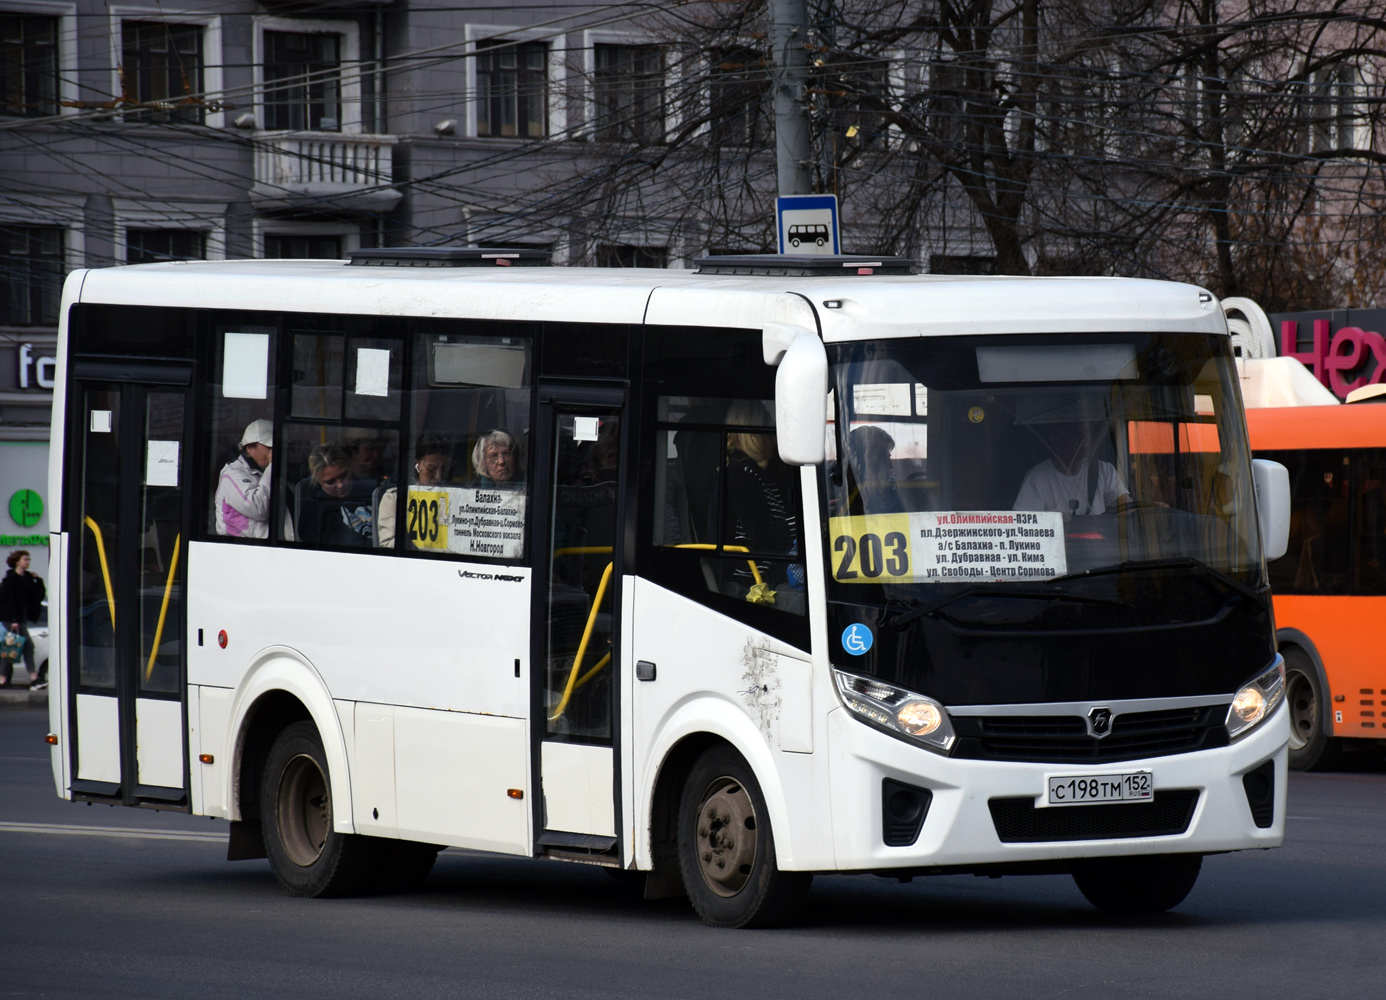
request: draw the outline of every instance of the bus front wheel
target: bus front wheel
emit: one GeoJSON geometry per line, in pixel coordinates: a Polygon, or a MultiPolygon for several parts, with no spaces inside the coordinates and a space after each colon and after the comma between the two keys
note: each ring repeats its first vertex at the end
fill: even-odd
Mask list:
{"type": "Polygon", "coordinates": [[[1181,903],[1192,889],[1200,873],[1202,856],[1194,853],[1088,859],[1073,869],[1073,877],[1078,888],[1089,902],[1105,912],[1116,914],[1153,914],[1167,911],[1181,903]]]}
{"type": "Polygon", "coordinates": [[[777,869],[773,836],[765,801],[749,765],[730,748],[714,747],[697,759],[687,779],[680,802],[677,840],[680,866],[687,895],[695,911],[708,925],[726,927],[764,927],[784,923],[792,916],[809,888],[811,876],[805,873],[784,872],[777,869]]]}
{"type": "Polygon", "coordinates": [[[1309,655],[1299,649],[1288,648],[1284,651],[1286,700],[1290,715],[1289,766],[1295,770],[1305,771],[1329,768],[1338,763],[1339,745],[1325,728],[1324,715],[1327,693],[1321,675],[1309,655]]]}
{"type": "Polygon", "coordinates": [[[269,751],[261,785],[261,824],[266,850],[276,878],[290,895],[304,897],[351,895],[363,891],[378,865],[371,839],[334,831],[331,778],[320,735],[312,722],[297,722],[281,732],[269,751]]]}

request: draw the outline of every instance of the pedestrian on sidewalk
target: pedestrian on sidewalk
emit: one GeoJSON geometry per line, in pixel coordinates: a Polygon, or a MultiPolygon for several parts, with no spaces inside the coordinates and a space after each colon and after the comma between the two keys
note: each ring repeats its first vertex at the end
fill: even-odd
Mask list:
{"type": "MultiPolygon", "coordinates": [[[[0,582],[0,623],[10,632],[18,634],[23,640],[23,661],[29,673],[31,691],[47,688],[47,678],[40,675],[40,668],[35,666],[34,645],[29,634],[28,623],[39,619],[46,594],[44,580],[29,571],[31,561],[30,552],[17,549],[6,558],[9,570],[0,582]]],[[[10,660],[0,660],[0,686],[10,685],[12,669],[10,660]]]]}

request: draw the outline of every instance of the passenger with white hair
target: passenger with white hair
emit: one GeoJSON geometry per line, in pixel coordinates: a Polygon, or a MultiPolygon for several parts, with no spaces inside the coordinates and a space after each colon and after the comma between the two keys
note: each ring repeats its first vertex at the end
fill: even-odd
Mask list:
{"type": "Polygon", "coordinates": [[[515,485],[520,479],[518,456],[515,439],[507,432],[497,429],[481,434],[472,452],[472,460],[476,473],[476,485],[483,488],[501,485],[515,485]]]}

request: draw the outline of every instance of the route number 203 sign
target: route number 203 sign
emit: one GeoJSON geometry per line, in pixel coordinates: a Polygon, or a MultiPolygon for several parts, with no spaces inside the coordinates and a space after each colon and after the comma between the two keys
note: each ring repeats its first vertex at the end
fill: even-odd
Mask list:
{"type": "Polygon", "coordinates": [[[834,578],[847,584],[1034,581],[1056,578],[1067,573],[1063,521],[1060,512],[987,511],[923,512],[836,517],[829,520],[834,578]]]}

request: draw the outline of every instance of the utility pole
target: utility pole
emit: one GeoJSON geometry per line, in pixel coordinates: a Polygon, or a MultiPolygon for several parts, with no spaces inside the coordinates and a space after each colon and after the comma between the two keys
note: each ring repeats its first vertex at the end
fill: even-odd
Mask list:
{"type": "Polygon", "coordinates": [[[806,97],[808,58],[806,46],[809,42],[807,0],[771,0],[772,25],[772,76],[775,110],[778,192],[780,196],[812,193],[810,122],[806,97]]]}

